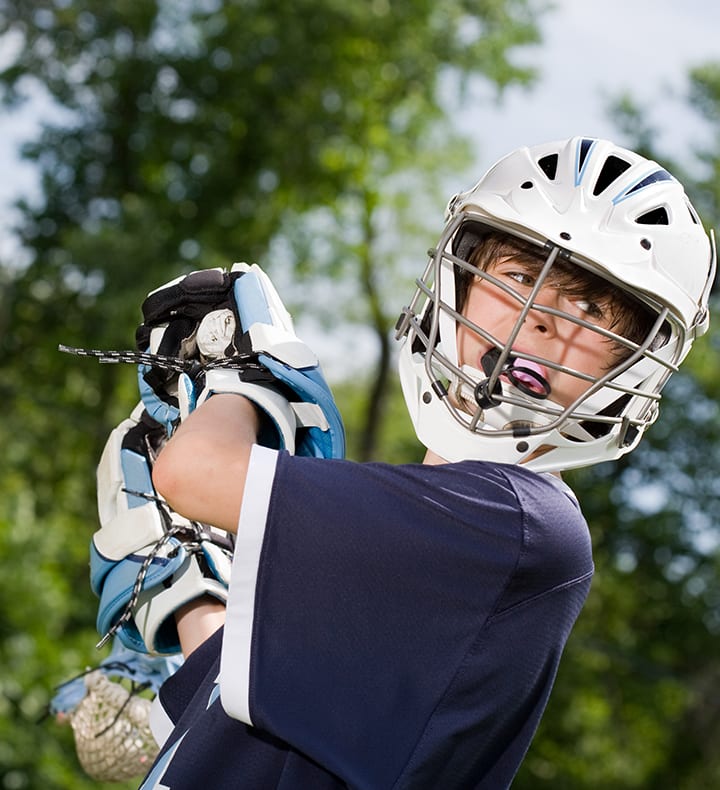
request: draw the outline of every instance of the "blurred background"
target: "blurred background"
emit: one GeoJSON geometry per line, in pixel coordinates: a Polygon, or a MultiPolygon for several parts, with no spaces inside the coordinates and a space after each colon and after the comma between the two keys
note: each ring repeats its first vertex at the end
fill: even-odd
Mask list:
{"type": "MultiPolygon", "coordinates": [[[[329,0],[29,0],[0,3],[0,390],[4,415],[0,422],[0,785],[7,790],[105,787],[84,776],[74,753],[71,730],[43,716],[56,686],[107,655],[94,649],[96,602],[88,586],[88,542],[96,526],[94,473],[107,434],[137,402],[134,368],[61,355],[58,344],[106,349],[132,348],[145,292],[183,272],[245,260],[258,262],[269,272],[295,317],[299,333],[318,349],[345,418],[352,458],[412,461],[421,457],[396,384],[392,327],[442,227],[444,205],[451,194],[474,183],[495,159],[517,146],[578,135],[608,136],[661,162],[683,180],[707,227],[720,225],[720,5],[704,0],[608,0],[599,4],[521,0],[370,0],[361,4],[329,0]]],[[[555,692],[514,788],[557,790],[647,788],[707,789],[720,787],[720,479],[720,324],[716,323],[666,390],[661,419],[631,457],[569,475],[591,525],[597,570],[591,593],[565,654],[555,692]]]]}

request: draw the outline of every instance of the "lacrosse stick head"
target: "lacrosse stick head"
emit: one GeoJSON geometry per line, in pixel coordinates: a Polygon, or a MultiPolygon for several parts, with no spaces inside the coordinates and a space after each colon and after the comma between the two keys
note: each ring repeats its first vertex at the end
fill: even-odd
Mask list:
{"type": "Polygon", "coordinates": [[[159,748],[150,729],[149,720],[151,701],[130,691],[121,683],[111,679],[99,670],[85,676],[84,681],[87,692],[76,708],[68,717],[73,731],[78,759],[84,771],[96,781],[119,782],[144,776],[158,753],[159,748]]]}
{"type": "Polygon", "coordinates": [[[84,771],[96,781],[118,782],[145,776],[159,750],[151,731],[149,722],[152,699],[158,692],[163,682],[182,666],[182,657],[152,657],[126,648],[119,639],[114,639],[112,652],[97,668],[86,671],[60,685],[47,710],[61,724],[70,724],[73,731],[78,759],[84,771]]]}

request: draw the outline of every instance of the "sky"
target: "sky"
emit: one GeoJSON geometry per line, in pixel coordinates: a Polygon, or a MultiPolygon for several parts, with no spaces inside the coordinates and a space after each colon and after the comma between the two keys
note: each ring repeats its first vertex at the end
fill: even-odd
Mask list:
{"type": "Polygon", "coordinates": [[[683,161],[682,147],[695,147],[708,134],[687,105],[688,73],[693,66],[720,59],[720,3],[714,0],[603,0],[598,4],[580,0],[555,0],[556,9],[542,21],[543,44],[518,51],[515,61],[539,69],[539,80],[533,92],[512,88],[501,105],[489,110],[484,102],[481,111],[467,110],[461,120],[461,127],[476,139],[479,175],[501,156],[520,146],[581,135],[609,138],[623,144],[607,108],[609,99],[627,91],[642,107],[648,107],[651,123],[659,132],[660,151],[683,161]]]}
{"type": "MultiPolygon", "coordinates": [[[[611,98],[628,92],[641,106],[649,108],[650,124],[660,131],[659,150],[685,163],[684,150],[700,146],[708,133],[687,105],[688,73],[693,66],[720,59],[720,2],[709,0],[609,0],[594,4],[583,0],[555,0],[555,8],[541,23],[543,42],[536,47],[519,49],[513,56],[516,62],[535,66],[540,75],[532,91],[512,87],[498,106],[491,106],[489,86],[477,83],[457,119],[460,128],[472,137],[477,161],[474,171],[457,176],[458,182],[450,185],[448,195],[471,186],[492,163],[518,146],[582,135],[605,137],[623,142],[606,106],[611,98]]],[[[7,231],[12,214],[8,205],[19,196],[32,195],[36,185],[33,170],[18,160],[16,147],[31,137],[46,107],[39,103],[14,116],[0,116],[0,256],[6,260],[16,249],[7,231]]],[[[438,235],[443,218],[438,216],[438,235]]],[[[0,65],[4,55],[0,47],[0,65]]]]}

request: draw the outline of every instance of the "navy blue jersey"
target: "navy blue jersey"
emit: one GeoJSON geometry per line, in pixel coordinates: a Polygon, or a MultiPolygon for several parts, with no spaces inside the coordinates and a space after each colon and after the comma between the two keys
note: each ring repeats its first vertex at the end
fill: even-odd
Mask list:
{"type": "Polygon", "coordinates": [[[231,789],[383,788],[506,788],[511,783],[545,708],[565,642],[586,596],[593,570],[588,529],[574,498],[560,480],[512,466],[472,461],[437,466],[368,464],[299,457],[255,447],[241,513],[225,629],[204,644],[162,688],[154,712],[156,731],[165,745],[143,788],[231,789]]]}

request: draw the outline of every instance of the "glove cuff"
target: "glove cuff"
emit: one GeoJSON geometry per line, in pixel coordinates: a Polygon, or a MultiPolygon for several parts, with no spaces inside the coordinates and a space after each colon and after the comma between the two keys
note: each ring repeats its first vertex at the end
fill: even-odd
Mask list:
{"type": "Polygon", "coordinates": [[[217,547],[209,543],[203,543],[200,553],[187,555],[181,566],[173,573],[172,582],[167,588],[150,590],[141,592],[133,612],[135,625],[150,654],[161,655],[178,652],[180,647],[174,615],[182,606],[204,596],[209,595],[225,604],[228,596],[227,589],[230,577],[230,559],[217,547]]]}
{"type": "Polygon", "coordinates": [[[295,436],[298,425],[298,418],[296,412],[286,398],[269,387],[242,381],[239,376],[238,371],[229,369],[212,369],[207,371],[204,388],[194,401],[189,378],[183,374],[179,383],[179,397],[181,413],[181,419],[185,419],[189,413],[213,395],[230,393],[244,396],[254,403],[270,420],[277,434],[279,449],[286,449],[291,453],[295,453],[295,436]]]}

